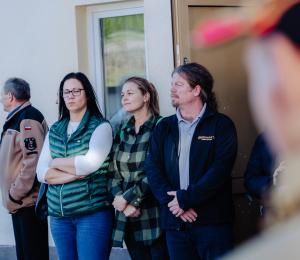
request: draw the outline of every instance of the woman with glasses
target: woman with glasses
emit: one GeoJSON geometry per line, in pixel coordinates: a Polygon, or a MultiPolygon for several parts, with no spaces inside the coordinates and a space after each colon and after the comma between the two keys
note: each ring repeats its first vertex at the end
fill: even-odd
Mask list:
{"type": "Polygon", "coordinates": [[[116,216],[113,228],[113,247],[122,247],[123,238],[132,260],[148,259],[163,260],[169,259],[165,233],[160,224],[160,205],[151,192],[144,169],[144,165],[148,149],[150,137],[155,127],[162,118],[159,115],[158,93],[153,85],[143,78],[133,77],[125,81],[122,91],[122,104],[127,112],[133,114],[129,121],[121,126],[115,137],[113,147],[108,173],[108,184],[109,188],[108,203],[112,203],[116,211],[116,216]]]}
{"type": "Polygon", "coordinates": [[[105,204],[107,197],[107,171],[109,163],[109,156],[112,143],[112,130],[110,124],[103,117],[98,107],[98,102],[92,86],[86,76],[81,73],[70,73],[64,77],[60,85],[59,108],[59,121],[52,125],[46,139],[38,162],[37,171],[38,181],[48,184],[47,196],[48,210],[50,217],[50,227],[60,260],[93,260],[108,259],[110,251],[111,217],[111,211],[105,204]]]}

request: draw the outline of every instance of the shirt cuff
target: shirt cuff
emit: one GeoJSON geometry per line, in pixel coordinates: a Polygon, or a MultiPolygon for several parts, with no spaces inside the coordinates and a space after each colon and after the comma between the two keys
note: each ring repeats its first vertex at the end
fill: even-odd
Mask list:
{"type": "Polygon", "coordinates": [[[21,201],[22,199],[22,197],[17,195],[17,194],[12,191],[14,190],[10,190],[9,192],[9,196],[12,201],[16,203],[15,201],[21,201]]]}
{"type": "Polygon", "coordinates": [[[37,177],[39,182],[43,183],[47,183],[45,180],[45,176],[48,170],[52,168],[49,167],[44,167],[40,172],[37,177]]]}
{"type": "Polygon", "coordinates": [[[132,205],[136,207],[138,207],[142,201],[142,199],[138,196],[131,191],[133,190],[128,190],[122,195],[125,200],[132,205]]]}
{"type": "Polygon", "coordinates": [[[185,192],[185,190],[178,190],[176,193],[178,203],[180,208],[184,210],[185,209],[185,205],[183,197],[183,192],[185,192]]]}

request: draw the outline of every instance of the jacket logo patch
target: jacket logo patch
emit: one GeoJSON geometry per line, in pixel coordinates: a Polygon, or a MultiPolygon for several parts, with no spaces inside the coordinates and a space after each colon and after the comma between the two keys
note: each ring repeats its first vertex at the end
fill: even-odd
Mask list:
{"type": "Polygon", "coordinates": [[[31,126],[25,126],[25,130],[31,130],[32,129],[31,126]]]}
{"type": "Polygon", "coordinates": [[[6,134],[9,135],[13,135],[13,132],[9,130],[9,132],[8,130],[6,134]]]}
{"type": "Polygon", "coordinates": [[[199,136],[198,139],[200,140],[209,141],[215,139],[215,137],[213,136],[199,136]]]}
{"type": "Polygon", "coordinates": [[[36,142],[35,138],[31,137],[33,138],[27,138],[24,140],[25,144],[25,147],[29,150],[33,150],[37,148],[36,142]]]}

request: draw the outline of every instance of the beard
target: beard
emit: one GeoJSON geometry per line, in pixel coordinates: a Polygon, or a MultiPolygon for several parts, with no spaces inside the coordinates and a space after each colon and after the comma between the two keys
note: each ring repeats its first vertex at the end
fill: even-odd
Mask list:
{"type": "Polygon", "coordinates": [[[179,102],[178,98],[175,99],[171,98],[171,103],[173,107],[177,108],[179,104],[179,102]]]}

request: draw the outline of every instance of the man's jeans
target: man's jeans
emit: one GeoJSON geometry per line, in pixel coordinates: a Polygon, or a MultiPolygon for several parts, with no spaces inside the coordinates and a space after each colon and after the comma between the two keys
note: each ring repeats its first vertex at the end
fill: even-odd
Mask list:
{"type": "Polygon", "coordinates": [[[104,211],[86,215],[74,217],[68,217],[57,219],[50,217],[50,226],[52,234],[58,252],[59,260],[104,260],[108,259],[110,253],[111,247],[110,239],[111,235],[112,218],[110,210],[104,211]]]}
{"type": "Polygon", "coordinates": [[[171,260],[182,260],[186,259],[191,260],[212,260],[217,258],[221,256],[228,251],[233,249],[233,239],[232,224],[230,223],[225,224],[203,225],[193,226],[189,223],[184,223],[182,228],[179,231],[175,230],[166,230],[167,242],[169,250],[171,260]]]}
{"type": "Polygon", "coordinates": [[[12,214],[12,219],[16,245],[17,260],[49,260],[48,234],[48,229],[47,218],[42,220],[37,219],[35,215],[35,206],[29,206],[31,207],[20,208],[16,213],[12,214]]]}

